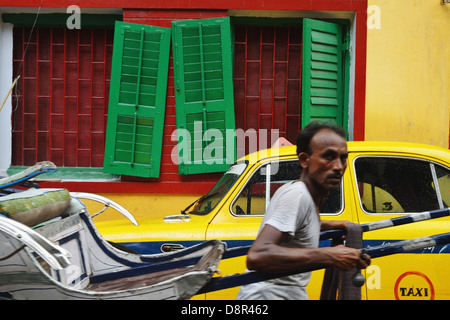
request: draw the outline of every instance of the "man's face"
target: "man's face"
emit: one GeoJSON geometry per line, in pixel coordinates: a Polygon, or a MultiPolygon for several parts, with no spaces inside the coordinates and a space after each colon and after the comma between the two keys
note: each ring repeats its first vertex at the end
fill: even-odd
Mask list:
{"type": "Polygon", "coordinates": [[[326,191],[330,191],[338,189],[340,185],[342,177],[346,169],[348,154],[346,140],[335,132],[329,129],[322,129],[314,135],[310,142],[309,153],[306,157],[302,166],[304,170],[306,169],[310,181],[317,187],[326,191]]]}

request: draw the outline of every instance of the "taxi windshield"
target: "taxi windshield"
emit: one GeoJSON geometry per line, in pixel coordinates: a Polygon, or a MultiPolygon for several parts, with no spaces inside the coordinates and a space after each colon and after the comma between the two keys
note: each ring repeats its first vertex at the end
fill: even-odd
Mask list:
{"type": "Polygon", "coordinates": [[[191,205],[182,212],[185,213],[203,215],[207,214],[212,211],[219,202],[226,194],[231,188],[241,175],[247,167],[247,163],[242,162],[232,165],[228,170],[215,185],[207,194],[198,199],[191,205]],[[193,207],[190,212],[188,210],[192,205],[193,207]]]}

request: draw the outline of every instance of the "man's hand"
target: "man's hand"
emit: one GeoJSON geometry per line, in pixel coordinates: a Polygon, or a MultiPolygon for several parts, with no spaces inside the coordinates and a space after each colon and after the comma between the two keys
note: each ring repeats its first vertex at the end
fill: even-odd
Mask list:
{"type": "Polygon", "coordinates": [[[350,271],[354,267],[361,269],[367,268],[370,264],[370,256],[366,255],[363,258],[360,250],[346,247],[342,245],[340,245],[333,247],[325,248],[328,256],[331,261],[331,264],[340,270],[345,271],[350,271]]]}

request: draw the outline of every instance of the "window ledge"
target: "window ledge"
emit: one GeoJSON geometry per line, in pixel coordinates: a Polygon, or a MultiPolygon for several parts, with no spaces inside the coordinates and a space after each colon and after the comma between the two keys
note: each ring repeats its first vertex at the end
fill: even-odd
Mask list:
{"type": "MultiPolygon", "coordinates": [[[[41,174],[38,179],[41,181],[69,181],[92,182],[116,182],[121,180],[120,175],[116,175],[105,173],[103,172],[103,168],[81,167],[58,167],[58,171],[41,174]]],[[[15,174],[24,170],[29,167],[23,166],[11,166],[7,171],[8,176],[15,174]]]]}

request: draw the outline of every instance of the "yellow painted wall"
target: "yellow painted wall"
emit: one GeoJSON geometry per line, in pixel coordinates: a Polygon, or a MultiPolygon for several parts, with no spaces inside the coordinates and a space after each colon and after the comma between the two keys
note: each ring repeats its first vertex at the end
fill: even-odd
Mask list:
{"type": "Polygon", "coordinates": [[[449,148],[450,83],[450,4],[441,5],[439,0],[369,0],[367,46],[366,122],[365,140],[389,140],[425,143],[449,148]]]}
{"type": "MultiPolygon", "coordinates": [[[[114,201],[129,211],[138,221],[143,218],[148,217],[165,215],[176,215],[197,199],[203,195],[163,194],[142,194],[128,193],[117,194],[109,193],[107,194],[99,194],[114,201]]],[[[94,218],[95,222],[121,219],[125,219],[122,215],[113,209],[109,208],[94,218]]],[[[103,206],[91,201],[82,199],[82,200],[88,209],[91,215],[103,208],[103,206]]]]}

